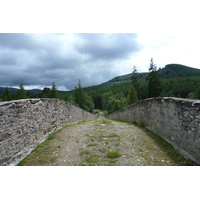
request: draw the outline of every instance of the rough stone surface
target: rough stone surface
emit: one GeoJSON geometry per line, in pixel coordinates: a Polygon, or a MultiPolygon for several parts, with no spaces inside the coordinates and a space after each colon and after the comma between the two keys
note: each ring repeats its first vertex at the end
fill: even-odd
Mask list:
{"type": "Polygon", "coordinates": [[[108,118],[130,122],[136,122],[144,124],[148,128],[161,136],[168,142],[173,145],[176,150],[185,157],[193,161],[199,165],[200,163],[200,101],[176,98],[150,98],[131,105],[128,107],[116,112],[109,115],[108,118]]]}
{"type": "Polygon", "coordinates": [[[77,123],[77,122],[81,121],[94,119],[96,116],[81,109],[76,107],[71,104],[61,100],[55,99],[28,99],[24,100],[21,100],[5,102],[0,102],[0,165],[14,165],[32,151],[36,146],[47,138],[48,134],[60,128],[65,125],[77,123]]]}

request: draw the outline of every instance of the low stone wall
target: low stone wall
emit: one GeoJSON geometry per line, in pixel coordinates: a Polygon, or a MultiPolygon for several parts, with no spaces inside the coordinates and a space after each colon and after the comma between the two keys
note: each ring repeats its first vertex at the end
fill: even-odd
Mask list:
{"type": "Polygon", "coordinates": [[[65,125],[77,123],[77,122],[81,121],[94,119],[96,116],[81,109],[76,107],[71,104],[61,100],[55,99],[25,99],[27,100],[22,100],[6,102],[1,102],[0,105],[0,165],[15,165],[22,159],[32,151],[36,146],[47,138],[48,134],[60,128],[65,125]]]}
{"type": "Polygon", "coordinates": [[[200,163],[200,101],[196,100],[181,99],[175,98],[150,98],[131,105],[127,107],[109,115],[108,118],[118,120],[126,121],[131,123],[135,121],[144,124],[148,128],[158,134],[162,137],[174,147],[180,154],[189,159],[193,161],[199,165],[200,163]]]}

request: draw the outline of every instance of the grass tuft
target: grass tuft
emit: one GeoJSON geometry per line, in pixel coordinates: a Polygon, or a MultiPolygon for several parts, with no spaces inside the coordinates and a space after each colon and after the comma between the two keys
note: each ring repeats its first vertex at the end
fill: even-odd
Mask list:
{"type": "Polygon", "coordinates": [[[95,143],[96,144],[88,144],[87,148],[88,147],[95,146],[99,145],[95,143]]]}
{"type": "Polygon", "coordinates": [[[90,154],[90,151],[86,150],[85,150],[81,152],[80,153],[81,156],[85,154],[90,154]]]}
{"type": "Polygon", "coordinates": [[[112,159],[121,157],[122,156],[119,152],[111,151],[113,152],[108,152],[107,155],[107,157],[112,159]]]}

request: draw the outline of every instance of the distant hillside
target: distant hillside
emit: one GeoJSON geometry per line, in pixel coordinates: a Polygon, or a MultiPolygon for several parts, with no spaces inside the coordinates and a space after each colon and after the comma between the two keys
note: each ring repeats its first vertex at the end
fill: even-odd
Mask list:
{"type": "MultiPolygon", "coordinates": [[[[181,97],[186,98],[188,94],[188,93],[193,92],[198,85],[200,85],[200,83],[198,84],[200,77],[200,69],[197,69],[178,64],[168,64],[164,68],[159,70],[163,85],[163,91],[162,96],[168,96],[181,97]],[[192,81],[187,79],[192,78],[192,81]]],[[[127,96],[130,89],[131,83],[131,78],[132,74],[126,74],[128,75],[119,76],[99,85],[84,88],[87,93],[91,96],[97,108],[100,107],[102,94],[106,92],[112,91],[113,94],[122,93],[126,96],[127,96]]],[[[146,78],[148,74],[149,73],[138,73],[137,75],[140,82],[140,93],[138,94],[141,100],[142,99],[147,98],[147,83],[146,78]]],[[[72,94],[73,91],[69,91],[68,95],[72,94]]]]}
{"type": "Polygon", "coordinates": [[[170,78],[181,77],[185,77],[200,76],[200,69],[192,68],[184,65],[176,64],[169,64],[165,66],[166,67],[160,70],[161,74],[161,77],[164,78],[170,78]]]}
{"type": "MultiPolygon", "coordinates": [[[[0,95],[3,94],[3,93],[5,89],[5,87],[0,87],[0,95]]],[[[15,93],[17,89],[13,88],[9,88],[9,89],[11,93],[15,93]]]]}
{"type": "MultiPolygon", "coordinates": [[[[160,72],[160,77],[163,78],[170,78],[185,77],[200,76],[200,69],[198,69],[190,67],[184,65],[176,64],[169,64],[165,66],[165,68],[159,70],[160,72]]],[[[121,76],[118,76],[106,82],[107,83],[113,82],[117,82],[130,81],[131,79],[132,73],[129,74],[121,76]]],[[[147,73],[138,73],[138,77],[139,79],[143,79],[149,74],[147,73]]]]}
{"type": "MultiPolygon", "coordinates": [[[[130,74],[119,76],[116,77],[106,82],[106,83],[115,82],[123,81],[127,81],[131,80],[132,74],[131,72],[130,74]]],[[[138,78],[145,78],[146,77],[148,73],[139,73],[137,74],[138,78]]]]}
{"type": "MultiPolygon", "coordinates": [[[[36,93],[40,93],[43,91],[39,89],[33,89],[31,90],[26,90],[26,92],[36,93]]],[[[12,93],[16,93],[17,89],[15,88],[9,88],[10,92],[12,93]]],[[[2,95],[6,87],[0,87],[0,95],[2,95]]]]}

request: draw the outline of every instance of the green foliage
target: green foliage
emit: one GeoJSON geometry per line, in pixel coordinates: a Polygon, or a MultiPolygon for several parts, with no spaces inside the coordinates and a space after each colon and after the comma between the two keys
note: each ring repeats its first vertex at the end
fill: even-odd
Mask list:
{"type": "Polygon", "coordinates": [[[122,156],[119,152],[111,151],[113,152],[108,152],[107,155],[107,157],[112,159],[121,157],[122,156]]]}
{"type": "MultiPolygon", "coordinates": [[[[53,81],[52,86],[52,87],[49,94],[49,98],[59,98],[58,92],[57,89],[56,85],[53,81]]],[[[46,93],[47,91],[49,89],[46,89],[46,93]]]]}
{"type": "Polygon", "coordinates": [[[81,83],[79,79],[78,87],[75,86],[74,96],[74,100],[77,105],[81,108],[86,110],[86,94],[83,89],[81,85],[81,83]]]}
{"type": "Polygon", "coordinates": [[[26,92],[22,83],[21,83],[19,87],[19,88],[16,93],[16,97],[14,98],[19,99],[26,99],[27,98],[26,93],[26,92]]]}
{"type": "Polygon", "coordinates": [[[153,61],[153,58],[151,58],[149,72],[150,72],[147,77],[148,85],[148,97],[158,97],[160,94],[162,90],[161,86],[161,82],[159,76],[159,72],[158,74],[157,68],[153,61]]]}
{"type": "Polygon", "coordinates": [[[138,92],[139,87],[138,74],[136,67],[137,66],[134,66],[132,75],[131,79],[133,87],[134,86],[136,93],[138,92]]]}
{"type": "Polygon", "coordinates": [[[104,93],[102,96],[102,103],[103,109],[108,111],[108,113],[111,113],[118,110],[123,108],[127,106],[128,104],[127,105],[127,100],[124,94],[122,93],[118,93],[114,95],[112,94],[114,93],[110,92],[108,93],[104,93]]]}
{"type": "Polygon", "coordinates": [[[105,110],[109,110],[109,99],[112,95],[113,96],[112,92],[107,92],[103,94],[102,97],[102,109],[105,110]]]}
{"type": "Polygon", "coordinates": [[[160,77],[162,78],[166,78],[168,79],[188,77],[200,76],[200,70],[198,69],[193,68],[186,66],[178,64],[169,64],[167,65],[166,65],[164,69],[161,70],[160,77]]]}
{"type": "Polygon", "coordinates": [[[75,87],[74,93],[74,97],[71,97],[71,102],[73,102],[74,101],[76,105],[83,109],[92,113],[94,108],[94,104],[92,99],[83,89],[81,85],[81,83],[79,79],[78,87],[75,87]]]}
{"type": "Polygon", "coordinates": [[[193,93],[189,93],[187,98],[190,99],[195,99],[195,94],[193,93]]]}
{"type": "MultiPolygon", "coordinates": [[[[51,90],[50,88],[45,87],[40,95],[40,98],[48,98],[50,96],[51,90]]],[[[55,87],[57,86],[53,86],[55,87]]],[[[56,88],[54,88],[54,89],[55,89],[56,88]]]]}
{"type": "Polygon", "coordinates": [[[3,99],[1,100],[5,101],[9,101],[13,99],[12,98],[10,90],[9,91],[8,87],[6,87],[3,94],[3,99]]]}
{"type": "Polygon", "coordinates": [[[129,105],[130,105],[137,102],[138,100],[138,98],[134,85],[132,85],[129,92],[127,99],[129,105]]]}
{"type": "MultiPolygon", "coordinates": [[[[196,91],[195,92],[195,97],[198,99],[200,99],[200,83],[196,91]]],[[[199,79],[200,79],[200,78],[199,77],[199,79]]]]}
{"type": "Polygon", "coordinates": [[[189,93],[191,98],[191,96],[190,92],[194,94],[192,98],[199,99],[200,99],[200,76],[198,77],[185,77],[166,79],[162,79],[163,90],[161,94],[162,97],[166,96],[171,97],[188,98],[189,96],[188,97],[189,93]]]}

